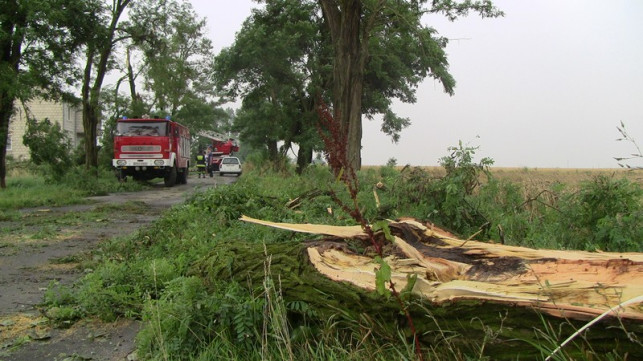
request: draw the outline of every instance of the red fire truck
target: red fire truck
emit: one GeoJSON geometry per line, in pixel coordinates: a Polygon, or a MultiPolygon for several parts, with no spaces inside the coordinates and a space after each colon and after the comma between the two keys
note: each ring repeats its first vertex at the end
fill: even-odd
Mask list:
{"type": "Polygon", "coordinates": [[[117,120],[114,138],[114,154],[113,163],[119,179],[124,180],[127,176],[131,176],[136,180],[148,180],[159,177],[164,178],[165,186],[171,187],[177,184],[183,184],[187,183],[190,158],[190,134],[189,129],[182,125],[169,119],[154,119],[150,118],[132,119],[123,118],[117,120]]]}
{"type": "Polygon", "coordinates": [[[211,140],[211,145],[212,151],[208,157],[207,171],[212,178],[215,172],[219,171],[219,167],[223,158],[227,156],[231,156],[240,149],[237,141],[232,138],[216,133],[203,131],[198,134],[211,140]]]}

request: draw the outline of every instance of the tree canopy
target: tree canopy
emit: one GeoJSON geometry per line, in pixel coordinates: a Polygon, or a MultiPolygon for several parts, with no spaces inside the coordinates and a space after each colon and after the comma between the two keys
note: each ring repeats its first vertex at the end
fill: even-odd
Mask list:
{"type": "MultiPolygon", "coordinates": [[[[416,101],[415,92],[419,83],[429,76],[442,83],[445,93],[454,94],[455,81],[448,69],[449,65],[445,50],[448,40],[438,34],[437,30],[423,24],[423,15],[430,13],[440,13],[453,20],[472,11],[491,17],[502,15],[489,1],[472,2],[436,1],[390,1],[329,0],[307,1],[268,0],[264,8],[256,9],[246,21],[231,47],[225,49],[215,58],[214,72],[218,88],[232,99],[243,98],[243,103],[237,125],[246,137],[256,143],[266,142],[266,147],[276,154],[276,143],[281,140],[288,146],[293,138],[293,129],[315,129],[315,119],[295,126],[298,119],[304,119],[317,108],[319,98],[330,104],[335,121],[339,122],[347,140],[347,156],[350,166],[357,170],[361,165],[362,114],[370,119],[382,114],[382,130],[396,142],[402,129],[410,124],[410,120],[397,116],[390,107],[394,98],[411,104],[416,101]]],[[[313,132],[306,132],[306,141],[319,147],[319,140],[313,132]]]]}
{"type": "Polygon", "coordinates": [[[6,148],[8,136],[9,122],[14,113],[16,102],[25,102],[37,96],[45,98],[69,97],[68,87],[76,83],[78,76],[73,65],[77,50],[92,34],[92,24],[97,21],[96,10],[97,5],[95,1],[74,0],[32,0],[26,1],[4,0],[0,7],[0,188],[6,188],[6,148]]]}
{"type": "Polygon", "coordinates": [[[200,18],[187,0],[164,0],[160,1],[142,0],[117,0],[108,5],[105,1],[99,12],[101,21],[94,23],[93,36],[85,44],[85,64],[81,95],[83,107],[83,122],[85,138],[85,166],[92,167],[98,165],[97,130],[103,118],[102,110],[108,108],[120,110],[131,117],[149,114],[164,116],[168,115],[190,127],[195,133],[201,129],[212,129],[217,118],[224,118],[228,115],[219,108],[215,101],[212,82],[207,67],[213,55],[211,42],[205,35],[205,19],[200,18]],[[129,107],[105,105],[107,99],[120,100],[120,84],[126,79],[129,86],[129,107]],[[102,93],[104,78],[111,71],[122,75],[110,95],[106,97],[102,93]],[[127,11],[127,21],[120,20],[127,11]],[[114,55],[126,60],[120,62],[114,55]]]}
{"type": "MultiPolygon", "coordinates": [[[[198,16],[189,2],[172,0],[163,1],[149,0],[138,0],[133,6],[129,15],[130,19],[127,24],[127,28],[132,37],[132,42],[127,48],[132,51],[137,50],[140,56],[139,69],[137,74],[143,75],[142,85],[144,90],[149,93],[149,101],[144,107],[146,113],[157,113],[170,116],[195,129],[211,129],[214,124],[213,119],[226,116],[223,111],[217,110],[215,88],[210,73],[209,65],[214,55],[211,41],[206,35],[206,21],[198,16]]],[[[142,96],[131,90],[131,96],[134,101],[142,96]]]]}
{"type": "Polygon", "coordinates": [[[503,15],[489,0],[456,2],[452,0],[414,1],[380,0],[319,0],[333,46],[333,64],[332,97],[333,114],[347,136],[347,164],[357,171],[361,166],[362,113],[369,117],[376,113],[385,113],[382,130],[392,135],[394,140],[398,139],[400,130],[411,122],[398,117],[389,109],[391,97],[406,102],[415,102],[415,88],[420,81],[429,76],[441,82],[446,92],[452,95],[455,81],[448,71],[448,63],[445,51],[447,39],[439,36],[436,30],[422,24],[422,16],[427,13],[442,14],[453,20],[474,10],[484,17],[494,17],[503,15]]]}
{"type": "Polygon", "coordinates": [[[214,61],[214,76],[218,88],[222,95],[230,99],[243,98],[242,106],[237,115],[235,126],[246,143],[266,150],[271,160],[276,161],[288,151],[293,142],[299,145],[299,158],[311,161],[313,148],[320,148],[315,135],[315,94],[319,93],[320,54],[317,49],[320,45],[319,18],[315,16],[315,3],[311,1],[285,0],[267,1],[265,8],[253,12],[252,16],[245,21],[232,46],[221,51],[214,61]],[[278,150],[279,141],[285,142],[278,150]]]}

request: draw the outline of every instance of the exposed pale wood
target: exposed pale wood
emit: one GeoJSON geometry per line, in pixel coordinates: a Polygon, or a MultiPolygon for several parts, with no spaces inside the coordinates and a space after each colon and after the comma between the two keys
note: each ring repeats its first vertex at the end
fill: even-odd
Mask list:
{"type": "MultiPolygon", "coordinates": [[[[430,228],[412,220],[391,223],[391,227],[400,229],[394,243],[401,252],[390,255],[386,259],[392,270],[392,279],[398,290],[406,285],[408,275],[417,275],[417,280],[412,291],[430,301],[439,304],[449,301],[466,300],[483,300],[534,308],[558,317],[588,319],[598,315],[618,304],[643,294],[643,254],[547,250],[541,250],[483,242],[460,240],[437,228],[430,228]]],[[[307,250],[310,261],[319,272],[332,280],[348,282],[363,289],[375,289],[375,272],[379,265],[370,257],[346,252],[342,249],[310,246],[307,250]]],[[[364,238],[365,234],[359,226],[340,227],[323,225],[276,223],[245,217],[241,220],[286,230],[344,238],[364,238]]],[[[625,319],[643,320],[643,307],[639,304],[633,304],[620,310],[618,316],[625,319]]]]}
{"type": "Polygon", "coordinates": [[[240,219],[247,222],[269,226],[275,228],[299,232],[299,233],[320,234],[324,234],[344,238],[355,238],[364,235],[360,226],[332,226],[326,225],[306,224],[278,223],[270,222],[248,217],[244,215],[240,219]]]}

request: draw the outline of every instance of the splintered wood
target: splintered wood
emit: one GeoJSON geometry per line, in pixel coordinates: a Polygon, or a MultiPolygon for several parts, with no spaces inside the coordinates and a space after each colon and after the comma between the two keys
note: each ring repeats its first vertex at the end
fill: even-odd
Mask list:
{"type": "MultiPolygon", "coordinates": [[[[434,303],[469,299],[490,301],[516,306],[531,307],[554,316],[577,319],[589,319],[601,314],[613,307],[643,294],[643,253],[614,253],[552,250],[541,250],[468,240],[461,240],[437,228],[429,227],[412,220],[403,220],[389,224],[395,239],[394,244],[399,252],[393,252],[385,258],[392,270],[392,279],[398,290],[405,288],[409,276],[416,275],[417,279],[412,292],[434,303]]],[[[334,281],[347,282],[365,289],[375,289],[375,272],[379,266],[371,257],[352,253],[346,250],[315,245],[307,249],[310,261],[319,272],[334,281]]],[[[304,224],[274,223],[243,216],[240,220],[291,231],[330,236],[343,239],[363,238],[367,236],[359,226],[335,226],[304,224]]],[[[643,320],[643,305],[634,303],[625,307],[618,307],[613,314],[625,319],[643,320]]]]}

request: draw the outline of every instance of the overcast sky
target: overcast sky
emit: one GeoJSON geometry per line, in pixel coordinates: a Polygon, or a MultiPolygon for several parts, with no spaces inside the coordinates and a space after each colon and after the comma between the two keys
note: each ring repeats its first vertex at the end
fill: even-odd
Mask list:
{"type": "MultiPolygon", "coordinates": [[[[424,22],[451,40],[447,48],[450,70],[457,83],[454,96],[450,97],[443,93],[441,84],[427,79],[417,90],[417,104],[395,103],[393,109],[398,115],[410,118],[412,124],[401,133],[400,141],[396,144],[380,132],[380,120],[364,121],[364,129],[362,157],[364,165],[384,165],[389,158],[396,158],[399,165],[438,165],[438,159],[447,154],[447,148],[462,142],[479,148],[477,156],[493,158],[497,167],[617,168],[617,164],[613,157],[625,156],[637,150],[629,143],[615,141],[620,135],[616,128],[623,120],[629,133],[643,146],[643,5],[643,1],[553,0],[526,1],[496,0],[495,4],[506,13],[503,18],[485,19],[472,15],[452,23],[440,17],[427,18],[424,22]]],[[[191,0],[200,16],[206,17],[216,52],[231,45],[243,22],[257,4],[248,0],[191,0]]]]}

